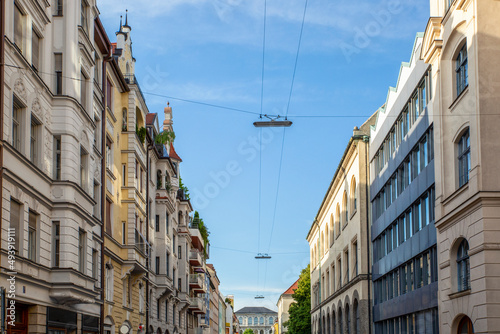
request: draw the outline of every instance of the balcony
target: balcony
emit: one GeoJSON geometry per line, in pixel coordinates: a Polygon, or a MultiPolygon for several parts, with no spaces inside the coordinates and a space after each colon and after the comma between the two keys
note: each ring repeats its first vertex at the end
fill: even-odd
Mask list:
{"type": "Polygon", "coordinates": [[[203,295],[191,298],[191,303],[188,309],[192,310],[194,314],[206,314],[207,309],[206,302],[205,298],[203,293],[203,295]]]}
{"type": "Polygon", "coordinates": [[[126,74],[124,77],[126,82],[131,85],[136,85],[141,95],[144,102],[146,101],[146,100],[142,91],[137,80],[136,76],[133,74],[126,74]]]}
{"type": "Polygon", "coordinates": [[[193,246],[200,251],[202,251],[204,247],[204,242],[200,232],[197,225],[195,224],[191,224],[189,230],[191,237],[193,246]]]}
{"type": "Polygon", "coordinates": [[[189,257],[189,261],[191,266],[198,267],[202,266],[202,258],[199,251],[197,250],[191,250],[190,253],[189,257]]]}
{"type": "Polygon", "coordinates": [[[206,291],[205,276],[204,274],[190,274],[189,279],[189,285],[191,289],[195,292],[199,292],[201,293],[206,291]]]}

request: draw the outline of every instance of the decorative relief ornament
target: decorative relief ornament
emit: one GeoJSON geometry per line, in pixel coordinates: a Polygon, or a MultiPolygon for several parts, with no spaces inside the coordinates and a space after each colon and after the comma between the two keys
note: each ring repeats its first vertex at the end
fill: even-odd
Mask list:
{"type": "Polygon", "coordinates": [[[24,99],[25,101],[27,95],[25,86],[22,79],[20,78],[18,78],[15,82],[14,86],[14,90],[18,96],[24,99]]]}

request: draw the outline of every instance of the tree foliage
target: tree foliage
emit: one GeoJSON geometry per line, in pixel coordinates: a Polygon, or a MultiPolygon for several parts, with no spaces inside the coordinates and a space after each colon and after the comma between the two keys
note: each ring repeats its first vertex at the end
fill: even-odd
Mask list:
{"type": "Polygon", "coordinates": [[[289,320],[283,324],[288,327],[288,334],[294,334],[311,333],[311,317],[310,313],[311,309],[310,275],[310,265],[303,269],[300,275],[298,286],[293,295],[294,302],[290,305],[289,312],[289,320]]]}
{"type": "Polygon", "coordinates": [[[186,185],[184,185],[183,181],[182,183],[182,179],[183,178],[179,177],[179,188],[183,190],[185,198],[188,200],[190,200],[190,197],[189,190],[186,185]]]}
{"type": "Polygon", "coordinates": [[[254,331],[253,330],[248,328],[249,329],[247,329],[242,333],[245,334],[254,334],[254,331]]]}

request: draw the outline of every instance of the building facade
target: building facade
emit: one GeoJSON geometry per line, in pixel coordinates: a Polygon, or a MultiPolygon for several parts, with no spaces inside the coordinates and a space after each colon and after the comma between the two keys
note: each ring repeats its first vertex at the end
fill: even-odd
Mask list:
{"type": "Polygon", "coordinates": [[[373,280],[374,302],[373,313],[375,333],[438,333],[438,275],[434,202],[435,195],[434,178],[435,169],[434,158],[433,112],[432,103],[435,97],[431,78],[433,71],[420,57],[422,46],[422,34],[418,34],[414,46],[409,63],[402,64],[396,87],[389,90],[387,101],[379,111],[377,121],[371,133],[370,144],[370,160],[371,164],[370,193],[372,212],[372,222],[371,236],[373,252],[373,280]]]}
{"type": "Polygon", "coordinates": [[[101,28],[95,26],[98,13],[94,0],[83,2],[65,2],[64,6],[52,6],[48,1],[5,1],[5,38],[3,93],[3,153],[1,266],[0,285],[14,291],[8,305],[15,305],[15,326],[7,326],[7,333],[75,333],[99,331],[101,290],[99,261],[103,239],[100,211],[95,209],[101,188],[102,140],[101,127],[103,116],[102,101],[93,92],[102,88],[100,78],[95,76],[102,70],[102,63],[96,62],[93,50],[98,49],[94,32],[101,28]]]}
{"type": "Polygon", "coordinates": [[[237,317],[240,325],[240,329],[241,333],[244,333],[246,329],[252,329],[255,334],[270,334],[274,333],[274,325],[276,318],[277,320],[278,313],[267,308],[263,307],[245,307],[235,312],[235,314],[237,317]]]}
{"type": "Polygon", "coordinates": [[[294,293],[297,289],[299,280],[297,280],[283,293],[280,296],[277,303],[278,311],[278,330],[277,334],[283,333],[287,333],[287,327],[283,324],[289,320],[289,313],[288,313],[290,306],[294,301],[293,296],[294,293]]]}
{"type": "Polygon", "coordinates": [[[439,282],[439,321],[440,333],[500,333],[500,314],[498,310],[500,265],[498,260],[500,256],[498,225],[500,221],[500,180],[498,176],[498,155],[500,148],[498,137],[500,86],[497,78],[500,71],[500,63],[496,55],[500,53],[500,30],[497,24],[500,3],[493,1],[448,1],[430,0],[431,15],[424,37],[423,48],[421,54],[426,63],[431,65],[434,91],[434,118],[436,177],[436,200],[435,204],[438,254],[439,282]]]}
{"type": "Polygon", "coordinates": [[[312,332],[322,334],[326,330],[337,332],[368,333],[370,326],[370,264],[368,187],[369,173],[368,165],[369,131],[376,118],[376,113],[359,128],[356,127],[341,160],[307,237],[310,246],[311,262],[311,310],[312,332]]]}

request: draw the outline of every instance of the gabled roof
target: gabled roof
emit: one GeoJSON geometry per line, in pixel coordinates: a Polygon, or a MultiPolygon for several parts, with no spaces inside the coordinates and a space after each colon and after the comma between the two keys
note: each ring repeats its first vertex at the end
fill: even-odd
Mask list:
{"type": "Polygon", "coordinates": [[[271,310],[265,307],[245,307],[234,313],[239,314],[254,313],[277,314],[277,312],[271,310]]]}
{"type": "Polygon", "coordinates": [[[175,150],[173,145],[171,142],[170,147],[170,158],[178,160],[181,162],[182,162],[182,160],[178,155],[175,150]]]}
{"type": "Polygon", "coordinates": [[[296,289],[297,291],[298,285],[299,279],[289,287],[283,294],[284,295],[293,295],[295,291],[296,289]]]}

